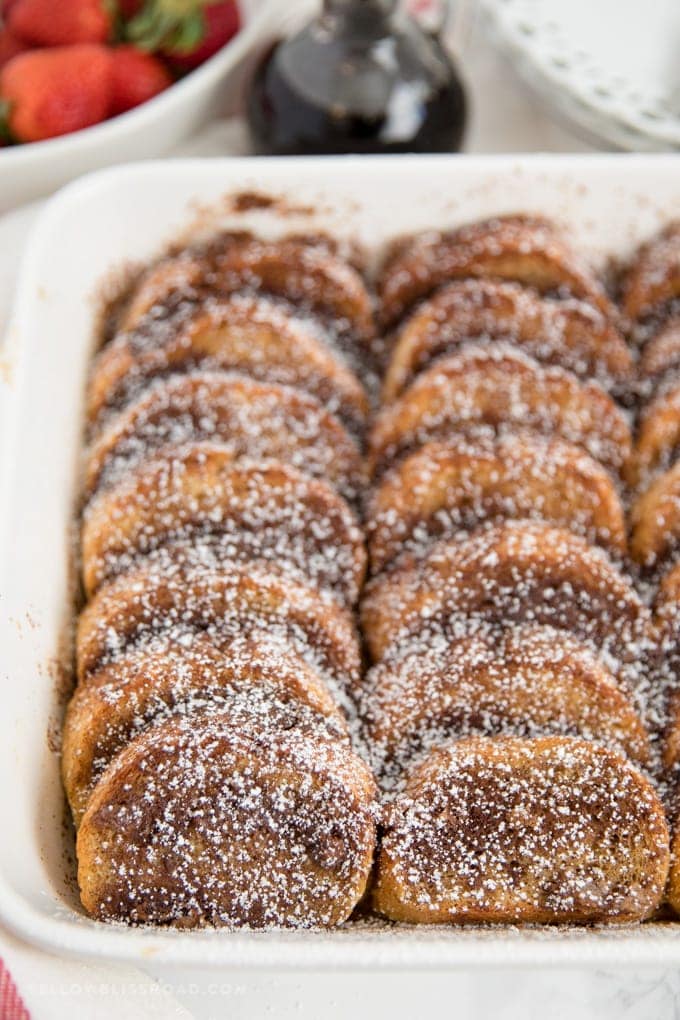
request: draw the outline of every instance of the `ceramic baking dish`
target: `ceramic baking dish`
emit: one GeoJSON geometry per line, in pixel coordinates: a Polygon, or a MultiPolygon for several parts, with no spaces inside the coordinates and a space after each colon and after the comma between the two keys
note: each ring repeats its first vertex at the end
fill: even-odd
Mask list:
{"type": "Polygon", "coordinates": [[[537,157],[171,161],[106,170],[70,186],[49,204],[35,230],[23,266],[5,356],[8,362],[2,393],[2,457],[0,461],[0,660],[3,694],[0,716],[0,775],[3,788],[4,835],[0,842],[0,920],[25,938],[53,950],[117,959],[227,968],[447,968],[455,966],[545,964],[680,965],[680,923],[608,930],[391,928],[376,922],[327,933],[246,933],[143,930],[93,923],[79,909],[70,856],[72,837],[66,822],[55,739],[65,675],[64,640],[70,613],[70,524],[74,504],[84,382],[102,290],[123,267],[150,257],[173,238],[236,223],[267,233],[321,229],[356,238],[373,248],[400,232],[455,224],[496,213],[520,210],[548,214],[567,225],[576,244],[600,264],[614,253],[619,256],[680,211],[680,157],[537,157]],[[262,192],[277,199],[270,209],[253,208],[254,201],[233,202],[233,194],[262,192]]]}

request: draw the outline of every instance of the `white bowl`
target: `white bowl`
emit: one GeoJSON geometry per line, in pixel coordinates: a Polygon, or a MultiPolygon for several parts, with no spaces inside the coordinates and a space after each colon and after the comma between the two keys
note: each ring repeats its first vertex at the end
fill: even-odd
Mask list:
{"type": "Polygon", "coordinates": [[[123,115],[88,129],[48,141],[17,146],[0,151],[0,213],[22,203],[46,194],[86,172],[117,163],[148,158],[165,153],[214,117],[234,111],[248,59],[272,34],[281,6],[277,0],[238,0],[243,26],[232,40],[210,60],[154,99],[123,115]]]}

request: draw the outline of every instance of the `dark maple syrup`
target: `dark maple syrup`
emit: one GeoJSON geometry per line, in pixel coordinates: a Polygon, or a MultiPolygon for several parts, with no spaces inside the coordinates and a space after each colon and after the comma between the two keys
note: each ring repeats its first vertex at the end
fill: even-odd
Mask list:
{"type": "Polygon", "coordinates": [[[296,155],[305,154],[434,152],[456,151],[461,147],[466,117],[465,93],[455,67],[437,37],[424,32],[410,19],[397,16],[395,0],[325,0],[322,14],[298,34],[275,45],[259,64],[252,81],[248,104],[248,118],[255,149],[262,154],[296,155]]]}

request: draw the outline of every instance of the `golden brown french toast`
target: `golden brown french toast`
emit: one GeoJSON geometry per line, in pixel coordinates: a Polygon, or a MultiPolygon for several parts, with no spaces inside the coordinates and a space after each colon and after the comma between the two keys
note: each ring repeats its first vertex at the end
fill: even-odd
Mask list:
{"type": "Polygon", "coordinates": [[[228,714],[197,714],[149,727],[114,758],[92,794],[77,836],[78,878],[83,907],[97,919],[190,926],[205,924],[233,927],[297,927],[332,926],[345,921],[364,894],[370,874],[375,842],[375,784],[367,766],[347,745],[268,721],[265,716],[233,724],[228,714]]]}
{"type": "Polygon", "coordinates": [[[238,372],[263,382],[289,385],[314,395],[327,410],[335,414],[356,434],[362,434],[369,410],[367,396],[357,378],[340,356],[329,347],[313,324],[294,316],[264,297],[237,295],[225,298],[207,298],[201,302],[181,305],[170,314],[159,318],[147,317],[135,331],[119,333],[98,355],[93,364],[86,401],[87,420],[91,428],[101,425],[103,418],[136,398],[154,379],[174,373],[189,371],[197,367],[238,372]]]}
{"type": "Polygon", "coordinates": [[[325,721],[329,734],[347,740],[347,725],[344,715],[315,671],[304,660],[261,635],[230,643],[228,655],[203,635],[196,635],[189,647],[172,641],[146,649],[134,648],[87,678],[86,682],[78,686],[67,708],[62,737],[62,777],[76,826],[80,823],[91,792],[112,758],[144,729],[169,716],[186,715],[209,708],[226,714],[234,724],[240,718],[265,712],[268,704],[274,707],[287,727],[315,726],[325,721]]]}
{"type": "Polygon", "coordinates": [[[479,277],[515,281],[542,294],[568,296],[589,301],[615,322],[617,314],[603,287],[591,271],[566,244],[553,223],[536,216],[510,215],[472,223],[449,232],[426,232],[400,243],[387,258],[377,283],[383,324],[389,326],[396,322],[417,302],[427,297],[439,286],[456,279],[479,277]]]}
{"type": "Polygon", "coordinates": [[[142,558],[181,539],[199,558],[208,545],[217,563],[268,559],[281,569],[288,566],[350,606],[357,600],[367,567],[363,533],[348,503],[327,483],[279,462],[234,463],[230,448],[205,440],[162,451],[93,499],[84,511],[81,538],[83,581],[88,597],[117,575],[135,568],[142,558]]]}
{"type": "Polygon", "coordinates": [[[680,313],[669,317],[647,342],[641,352],[638,367],[638,375],[643,382],[647,384],[647,388],[662,385],[667,378],[673,379],[680,370],[680,313]]]}
{"type": "Polygon", "coordinates": [[[351,344],[361,356],[369,358],[375,331],[372,300],[362,277],[356,268],[316,240],[297,237],[267,240],[243,233],[231,235],[227,233],[164,258],[145,273],[131,297],[121,322],[123,329],[133,329],[150,310],[163,306],[177,294],[196,300],[207,295],[224,297],[239,292],[272,296],[285,301],[298,310],[319,318],[329,333],[342,343],[351,344]]]}
{"type": "Polygon", "coordinates": [[[666,892],[666,901],[678,917],[680,914],[680,826],[675,815],[670,845],[671,853],[671,861],[666,892]]]}
{"type": "Polygon", "coordinates": [[[422,560],[406,553],[391,570],[369,581],[362,601],[361,618],[367,644],[374,662],[396,651],[400,645],[421,633],[424,647],[440,636],[447,641],[456,640],[456,625],[476,621],[482,626],[531,622],[566,630],[618,663],[638,662],[640,647],[649,637],[650,616],[628,579],[619,572],[602,550],[589,546],[583,539],[567,531],[539,522],[506,522],[482,528],[462,538],[444,539],[432,546],[422,560]]]}
{"type": "MultiPolygon", "coordinates": [[[[680,817],[680,786],[677,779],[680,774],[680,637],[680,561],[676,561],[659,579],[653,605],[657,644],[662,654],[657,674],[652,705],[655,727],[660,736],[661,763],[664,779],[670,794],[668,807],[672,809],[673,826],[677,828],[680,817]]],[[[680,872],[677,877],[676,910],[680,905],[680,872]]]]}
{"type": "Polygon", "coordinates": [[[370,668],[365,678],[359,703],[366,745],[370,751],[372,764],[383,785],[392,786],[408,765],[441,745],[467,736],[572,734],[618,748],[638,763],[647,764],[650,754],[648,735],[630,698],[586,645],[564,632],[547,627],[529,624],[489,633],[475,632],[441,647],[409,649],[408,644],[397,655],[370,668]]]}
{"type": "Polygon", "coordinates": [[[160,450],[192,441],[213,440],[231,450],[234,459],[278,460],[298,468],[315,477],[326,478],[346,498],[355,504],[365,483],[365,469],[358,445],[337,418],[324,409],[315,397],[291,387],[261,383],[238,374],[203,371],[161,379],[113,420],[87,451],[84,484],[85,499],[91,497],[98,487],[108,487],[160,450]]]}
{"type": "Polygon", "coordinates": [[[471,344],[455,355],[447,356],[424,371],[398,399],[378,414],[369,439],[369,468],[378,474],[397,458],[432,439],[445,439],[458,432],[498,433],[524,431],[558,436],[581,447],[608,469],[619,472],[630,456],[632,445],[630,429],[623,413],[597,383],[581,383],[574,375],[559,368],[542,366],[519,351],[503,344],[488,346],[471,344]]]}
{"type": "Polygon", "coordinates": [[[649,781],[620,754],[579,738],[552,736],[532,739],[507,737],[462,739],[434,752],[408,774],[405,788],[390,807],[381,842],[372,901],[375,910],[393,920],[415,923],[620,923],[648,919],[661,903],[669,865],[669,836],[663,807],[649,781]]]}
{"type": "Polygon", "coordinates": [[[670,468],[677,458],[680,448],[680,384],[675,384],[661,392],[642,408],[638,420],[634,452],[626,472],[627,481],[632,488],[641,488],[649,484],[655,475],[670,468]]]}
{"type": "Polygon", "coordinates": [[[590,304],[574,299],[556,300],[546,299],[517,284],[482,278],[461,280],[445,285],[415,309],[398,330],[393,343],[382,392],[383,399],[387,404],[400,395],[416,375],[438,358],[451,353],[472,340],[502,340],[513,344],[540,362],[566,368],[582,379],[595,379],[608,389],[619,389],[630,380],[632,372],[632,356],[622,336],[609,319],[590,304]]]}
{"type": "Polygon", "coordinates": [[[631,508],[630,521],[631,528],[630,541],[630,552],[635,561],[646,568],[654,568],[676,549],[680,540],[680,460],[674,466],[654,480],[651,484],[634,502],[631,508]]]}
{"type": "Polygon", "coordinates": [[[498,518],[542,520],[570,530],[622,557],[626,550],[625,519],[619,496],[608,472],[580,448],[564,441],[525,434],[504,436],[491,440],[455,437],[445,442],[431,441],[396,464],[380,481],[369,497],[366,512],[366,531],[372,573],[380,572],[403,551],[421,553],[438,538],[498,518]]]}
{"type": "Polygon", "coordinates": [[[660,311],[680,297],[680,219],[670,224],[654,237],[639,248],[629,268],[623,277],[621,284],[622,307],[629,319],[636,320],[660,311]]]}
{"type": "Polygon", "coordinates": [[[150,562],[102,587],[81,613],[77,630],[77,674],[80,681],[113,660],[128,648],[157,634],[190,644],[193,634],[205,633],[224,651],[234,639],[264,631],[272,638],[288,642],[289,648],[320,672],[334,690],[344,691],[358,680],[361,670],[361,659],[357,634],[352,616],[332,598],[275,570],[271,564],[254,561],[248,564],[225,565],[219,570],[179,567],[158,572],[150,562]]]}

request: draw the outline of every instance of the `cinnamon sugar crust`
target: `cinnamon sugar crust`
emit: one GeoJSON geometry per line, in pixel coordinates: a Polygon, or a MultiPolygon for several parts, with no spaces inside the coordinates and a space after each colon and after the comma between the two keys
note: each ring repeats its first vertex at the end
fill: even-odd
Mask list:
{"type": "Polygon", "coordinates": [[[668,832],[663,807],[650,783],[620,755],[588,741],[568,737],[520,738],[467,738],[435,752],[410,772],[404,792],[393,802],[382,838],[372,902],[377,911],[392,919],[414,923],[565,923],[624,922],[644,920],[660,906],[669,866],[668,832]]]}
{"type": "Polygon", "coordinates": [[[377,417],[369,439],[369,467],[377,475],[402,455],[430,440],[447,438],[454,432],[495,434],[522,431],[558,436],[579,446],[614,473],[620,472],[631,455],[632,442],[629,425],[623,412],[596,383],[581,383],[570,373],[558,368],[544,367],[517,350],[502,344],[487,346],[472,343],[457,354],[444,358],[422,373],[397,401],[383,409],[377,417]]]}

